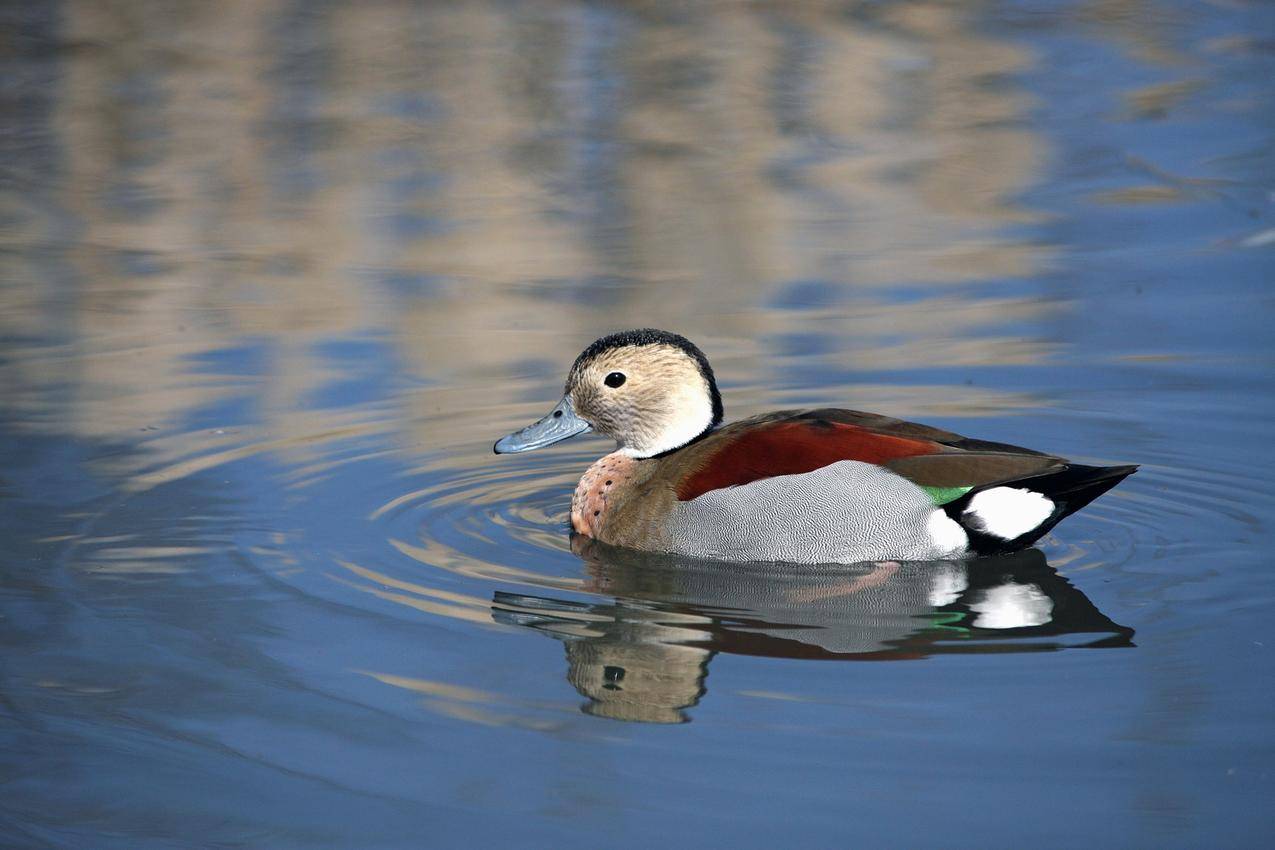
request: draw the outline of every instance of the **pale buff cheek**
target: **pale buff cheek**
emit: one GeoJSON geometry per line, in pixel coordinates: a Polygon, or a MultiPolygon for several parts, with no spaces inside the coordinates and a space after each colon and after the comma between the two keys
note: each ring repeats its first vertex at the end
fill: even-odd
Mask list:
{"type": "Polygon", "coordinates": [[[595,537],[605,519],[609,495],[631,479],[636,466],[636,460],[618,452],[614,452],[599,459],[584,474],[579,482],[572,499],[571,516],[572,527],[578,533],[595,537]]]}

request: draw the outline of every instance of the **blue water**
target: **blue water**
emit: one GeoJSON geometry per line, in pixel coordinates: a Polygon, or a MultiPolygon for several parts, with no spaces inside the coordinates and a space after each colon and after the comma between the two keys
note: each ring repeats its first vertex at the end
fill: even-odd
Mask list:
{"type": "Polygon", "coordinates": [[[1275,6],[1102,1],[1091,3],[883,3],[678,6],[581,4],[221,4],[174,9],[135,4],[6,4],[0,14],[0,846],[18,848],[606,846],[1259,847],[1275,840],[1272,517],[1275,506],[1275,298],[1275,6]],[[493,457],[491,440],[547,412],[576,353],[601,333],[648,324],[687,334],[709,354],[733,419],[779,407],[834,405],[874,410],[1096,463],[1141,463],[1140,472],[1020,556],[964,563],[798,569],[677,562],[603,550],[567,535],[569,496],[582,469],[610,446],[594,437],[528,455],[493,457]]]}

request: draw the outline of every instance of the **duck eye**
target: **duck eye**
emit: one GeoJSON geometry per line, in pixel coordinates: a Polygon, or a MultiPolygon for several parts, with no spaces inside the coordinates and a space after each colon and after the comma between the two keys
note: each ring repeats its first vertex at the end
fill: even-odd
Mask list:
{"type": "Polygon", "coordinates": [[[608,374],[604,380],[604,383],[611,388],[617,388],[624,384],[626,380],[626,376],[620,372],[613,372],[608,374]]]}

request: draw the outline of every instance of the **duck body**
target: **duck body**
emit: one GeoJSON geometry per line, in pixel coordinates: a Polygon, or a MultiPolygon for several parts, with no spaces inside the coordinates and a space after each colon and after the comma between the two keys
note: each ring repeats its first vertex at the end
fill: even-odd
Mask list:
{"type": "Polygon", "coordinates": [[[617,437],[618,449],[595,462],[583,475],[572,499],[571,521],[574,531],[615,546],[730,561],[780,561],[796,563],[851,563],[874,560],[930,560],[1015,551],[1031,545],[1059,522],[1137,470],[1135,466],[1093,467],[1012,445],[971,439],[945,430],[870,413],[834,408],[780,411],[721,426],[721,403],[708,361],[685,338],[649,329],[605,337],[586,350],[573,368],[562,403],[547,417],[497,443],[497,452],[534,448],[591,428],[617,437]]]}

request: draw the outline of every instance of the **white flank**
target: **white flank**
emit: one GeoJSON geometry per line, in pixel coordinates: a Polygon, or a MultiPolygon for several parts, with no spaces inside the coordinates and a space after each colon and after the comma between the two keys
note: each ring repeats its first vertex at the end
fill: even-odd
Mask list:
{"type": "Polygon", "coordinates": [[[941,509],[935,509],[931,514],[927,523],[927,530],[933,544],[938,551],[936,557],[945,557],[955,554],[963,553],[968,544],[968,537],[964,529],[941,509]]]}
{"type": "Polygon", "coordinates": [[[976,494],[962,514],[970,524],[988,534],[1007,540],[1012,540],[1038,527],[1052,514],[1055,504],[1042,494],[1019,488],[996,487],[976,494]]]}
{"type": "Polygon", "coordinates": [[[969,606],[976,615],[972,626],[988,629],[1005,629],[1040,626],[1051,621],[1053,603],[1036,584],[1009,583],[985,590],[980,598],[969,606]]]}

